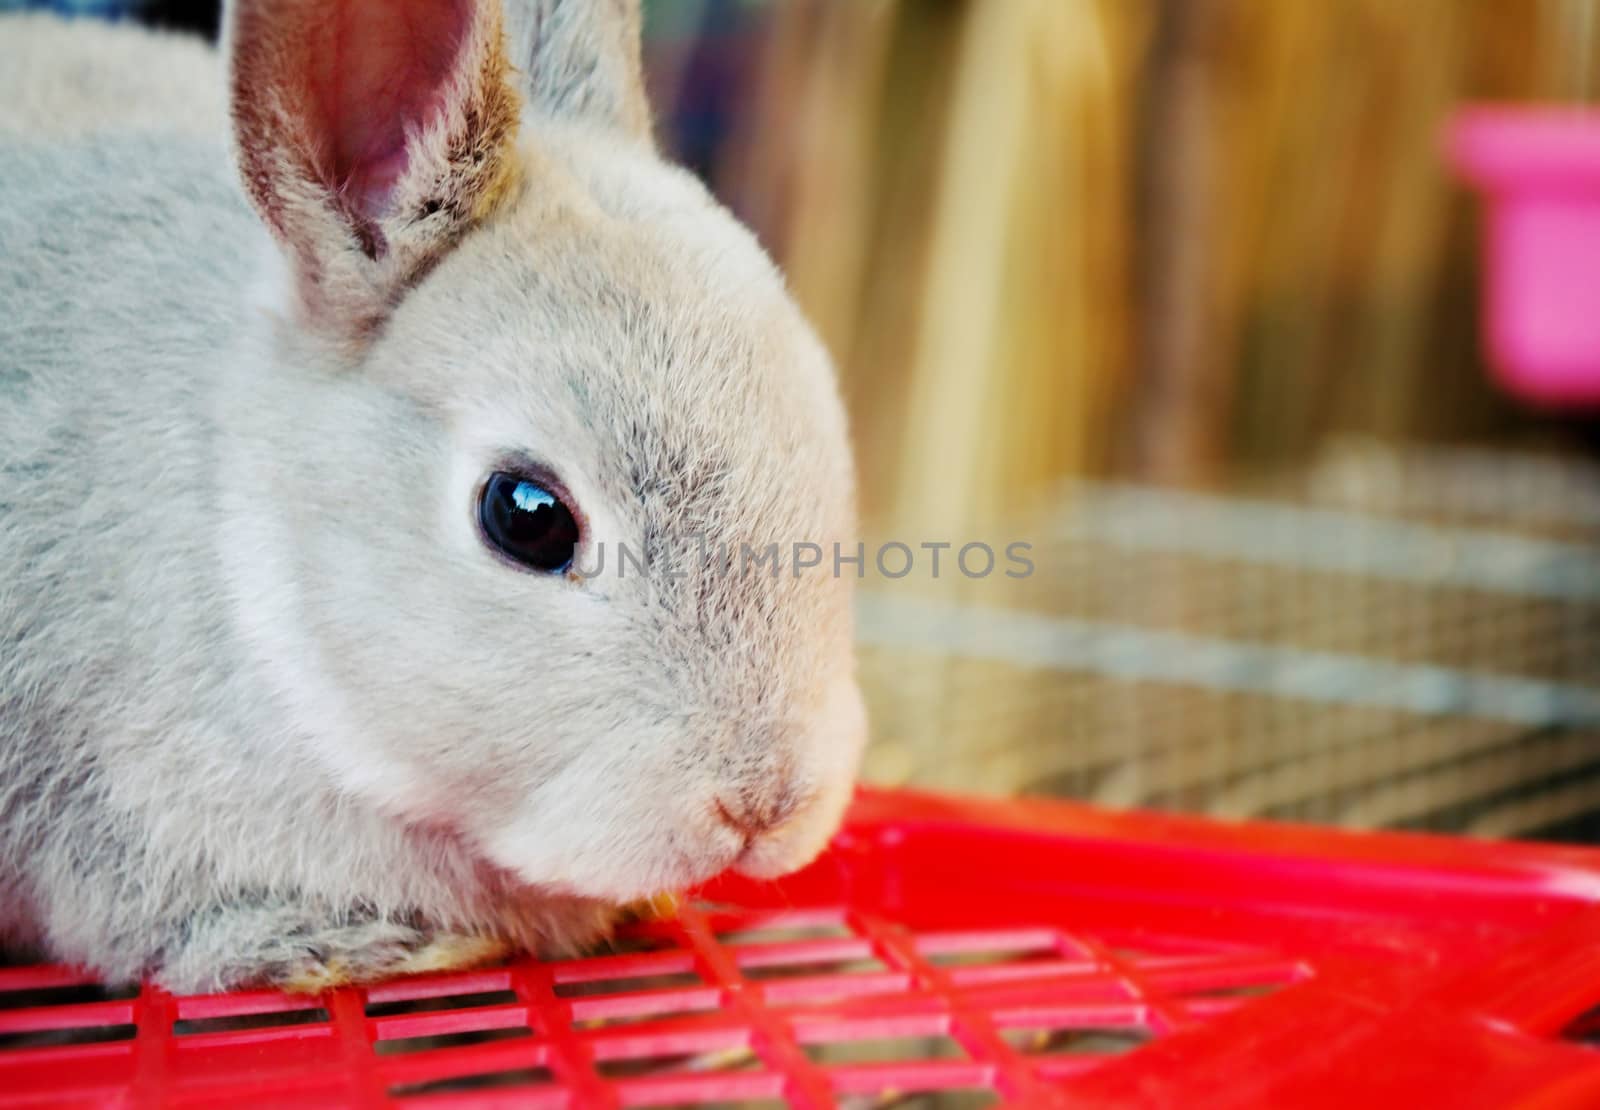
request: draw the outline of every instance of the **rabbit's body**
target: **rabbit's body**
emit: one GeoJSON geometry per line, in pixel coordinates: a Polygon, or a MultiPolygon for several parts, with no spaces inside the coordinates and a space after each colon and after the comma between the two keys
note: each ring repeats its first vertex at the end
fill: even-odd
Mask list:
{"type": "Polygon", "coordinates": [[[171,983],[216,986],[268,969],[280,982],[315,982],[321,952],[402,965],[433,936],[374,908],[401,907],[418,919],[566,950],[592,940],[612,915],[600,903],[546,898],[517,903],[454,837],[397,822],[349,801],[310,769],[304,744],[236,636],[214,516],[233,430],[219,420],[219,392],[244,358],[239,339],[250,332],[250,286],[271,245],[233,183],[221,140],[106,136],[59,145],[0,144],[0,252],[7,260],[0,296],[0,565],[7,569],[0,587],[0,844],[0,936],[36,949],[44,929],[51,951],[126,978],[157,961],[171,983]],[[261,861],[293,861],[292,884],[269,892],[261,861]]]}
{"type": "Polygon", "coordinates": [[[0,15],[0,134],[35,139],[127,132],[131,129],[185,132],[219,142],[226,135],[227,119],[221,64],[216,52],[198,37],[92,20],[69,20],[47,12],[0,15]]]}
{"type": "MultiPolygon", "coordinates": [[[[251,169],[257,134],[235,123],[257,212],[240,193],[223,136],[131,131],[0,138],[0,878],[0,940],[124,978],[151,971],[177,990],[267,981],[306,986],[476,958],[505,944],[564,953],[595,939],[623,902],[738,864],[769,875],[809,859],[837,819],[860,746],[861,719],[849,659],[848,590],[833,576],[549,579],[503,563],[472,527],[475,483],[527,449],[583,509],[585,538],[649,555],[690,536],[724,544],[842,540],[852,527],[843,425],[826,362],[748,237],[636,138],[637,85],[586,87],[612,71],[580,56],[628,34],[628,6],[587,27],[587,7],[542,0],[509,28],[535,78],[516,154],[487,130],[449,190],[402,225],[383,208],[353,239],[332,234],[300,192],[263,181],[292,164],[279,152],[251,169]]],[[[434,155],[411,132],[396,195],[408,196],[410,167],[434,155]]],[[[294,3],[243,4],[245,17],[294,19],[294,3]]],[[[493,89],[463,125],[494,117],[493,89]]]]}

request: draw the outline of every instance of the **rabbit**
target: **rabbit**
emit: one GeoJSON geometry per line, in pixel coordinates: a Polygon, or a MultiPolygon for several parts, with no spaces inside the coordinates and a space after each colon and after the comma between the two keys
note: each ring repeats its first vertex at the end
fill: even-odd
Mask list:
{"type": "Polygon", "coordinates": [[[815,859],[843,818],[868,728],[851,645],[855,483],[846,419],[832,362],[755,237],[656,147],[641,71],[639,0],[234,0],[226,10],[217,88],[194,88],[197,117],[219,103],[227,135],[190,127],[72,125],[0,137],[0,947],[15,957],[67,960],[117,983],[145,977],[176,993],[267,986],[306,992],[529,952],[560,957],[588,950],[636,900],[732,872],[765,880],[815,859]],[[791,543],[834,554],[819,567],[778,564],[791,543]]]}

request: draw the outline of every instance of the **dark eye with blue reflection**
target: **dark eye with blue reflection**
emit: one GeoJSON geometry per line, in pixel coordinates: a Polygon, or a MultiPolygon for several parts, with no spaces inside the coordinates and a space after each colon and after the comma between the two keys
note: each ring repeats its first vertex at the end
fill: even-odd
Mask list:
{"type": "Polygon", "coordinates": [[[532,570],[548,573],[562,573],[572,564],[580,535],[578,524],[572,512],[554,492],[532,480],[503,472],[496,472],[490,475],[483,488],[479,512],[482,531],[488,543],[508,558],[532,570]]]}

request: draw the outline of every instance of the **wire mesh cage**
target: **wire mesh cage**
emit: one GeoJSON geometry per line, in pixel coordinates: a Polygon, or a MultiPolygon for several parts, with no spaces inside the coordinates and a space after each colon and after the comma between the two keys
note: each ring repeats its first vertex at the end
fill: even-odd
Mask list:
{"type": "Polygon", "coordinates": [[[867,772],[879,781],[1008,793],[1021,791],[1199,812],[1501,835],[1581,835],[1600,810],[1600,469],[1570,458],[1457,449],[1395,448],[1357,441],[1337,443],[1310,467],[1209,494],[1118,483],[1075,482],[1053,506],[1018,529],[1034,543],[1035,574],[1021,580],[957,584],[961,596],[873,583],[862,603],[865,666],[878,739],[867,772]]]}

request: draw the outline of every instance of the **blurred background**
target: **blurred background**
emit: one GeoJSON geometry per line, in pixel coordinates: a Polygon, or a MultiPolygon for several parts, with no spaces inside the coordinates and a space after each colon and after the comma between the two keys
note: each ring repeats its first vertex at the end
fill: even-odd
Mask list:
{"type": "MultiPolygon", "coordinates": [[[[647,63],[662,145],[702,177],[773,252],[837,361],[854,428],[867,535],[873,542],[952,543],[941,576],[866,574],[859,611],[863,674],[875,727],[866,776],[877,783],[1084,798],[1108,804],[1501,836],[1600,838],[1600,424],[1581,411],[1543,411],[1495,386],[1480,344],[1480,201],[1449,175],[1441,135],[1456,111],[1475,101],[1579,105],[1600,94],[1600,2],[1569,0],[647,0],[647,63]],[[950,568],[955,548],[1030,542],[1034,574],[970,578],[950,568]]],[[[174,0],[62,0],[42,6],[214,34],[215,5],[174,0]]]]}

